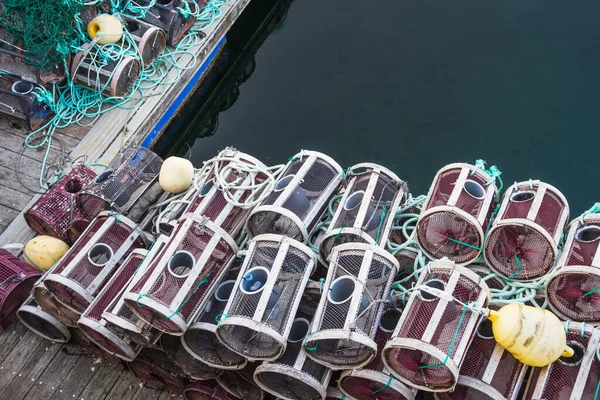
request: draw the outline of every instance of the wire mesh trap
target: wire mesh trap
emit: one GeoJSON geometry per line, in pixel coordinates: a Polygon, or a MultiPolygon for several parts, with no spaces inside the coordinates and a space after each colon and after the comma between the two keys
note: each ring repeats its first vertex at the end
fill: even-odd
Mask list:
{"type": "Polygon", "coordinates": [[[374,340],[382,309],[381,305],[390,292],[392,280],[398,269],[398,263],[389,253],[377,246],[361,243],[349,243],[335,247],[331,256],[327,277],[323,286],[323,295],[320,300],[309,335],[304,342],[304,349],[307,355],[317,362],[335,370],[359,368],[369,363],[376,356],[377,346],[374,340]]]}
{"type": "Polygon", "coordinates": [[[196,19],[193,14],[199,11],[197,7],[202,8],[206,1],[202,0],[195,2],[186,2],[182,0],[161,0],[157,1],[147,0],[140,0],[140,5],[144,7],[151,6],[142,19],[152,25],[159,27],[165,31],[167,35],[167,44],[170,46],[175,46],[181,41],[185,34],[192,26],[196,19]],[[183,9],[184,2],[189,8],[189,12],[184,14],[183,9]]]}
{"type": "Polygon", "coordinates": [[[280,399],[293,400],[324,400],[331,375],[331,370],[317,363],[306,356],[302,349],[303,342],[307,334],[320,299],[320,284],[316,282],[309,282],[302,299],[291,328],[286,349],[282,356],[273,362],[264,362],[256,368],[254,375],[254,381],[264,390],[280,399]]]}
{"type": "Polygon", "coordinates": [[[251,241],[244,263],[237,278],[231,295],[223,313],[219,320],[216,334],[220,341],[231,350],[253,361],[262,360],[271,361],[280,357],[285,351],[290,330],[304,290],[316,263],[315,254],[306,246],[295,240],[279,235],[266,234],[257,236],[251,241]]]}
{"type": "Polygon", "coordinates": [[[185,376],[194,380],[207,380],[215,378],[221,374],[222,370],[208,365],[193,357],[183,346],[180,337],[164,334],[160,337],[160,345],[164,352],[170,357],[174,364],[178,366],[183,371],[185,376]]]}
{"type": "Polygon", "coordinates": [[[339,387],[344,394],[350,398],[360,400],[414,400],[415,396],[416,390],[408,387],[393,377],[385,366],[381,357],[381,353],[385,345],[390,338],[402,314],[402,310],[397,308],[396,304],[393,303],[385,306],[383,311],[380,316],[375,337],[375,341],[377,345],[377,355],[371,362],[364,367],[360,369],[349,370],[342,373],[339,383],[339,387]]]}
{"type": "Polygon", "coordinates": [[[236,397],[231,396],[226,390],[222,388],[220,384],[214,380],[207,380],[205,381],[195,381],[187,385],[184,391],[184,397],[188,400],[232,400],[236,397]]]}
{"type": "MultiPolygon", "coordinates": [[[[60,239],[68,243],[72,244],[71,239],[75,237],[72,232],[70,236],[68,232],[75,220],[80,220],[83,216],[76,204],[76,195],[97,177],[94,171],[87,167],[81,165],[74,168],[48,189],[24,215],[25,220],[31,229],[42,235],[49,235],[60,239]]],[[[76,227],[81,234],[85,228],[81,230],[81,224],[76,227]]],[[[86,226],[90,223],[84,218],[86,226]]]]}
{"type": "Polygon", "coordinates": [[[600,323],[600,283],[600,214],[594,213],[576,219],[570,224],[567,237],[557,266],[546,285],[546,294],[550,308],[557,314],[566,319],[596,323],[600,323]]]}
{"type": "Polygon", "coordinates": [[[42,274],[37,270],[30,266],[20,259],[16,257],[6,250],[0,248],[0,329],[6,329],[16,318],[16,314],[17,310],[28,297],[33,286],[42,274]]]}
{"type": "Polygon", "coordinates": [[[414,291],[411,294],[400,320],[389,341],[384,348],[382,358],[387,368],[396,378],[412,387],[431,392],[453,391],[459,376],[459,369],[465,359],[466,351],[476,333],[477,326],[482,318],[480,313],[472,311],[487,306],[490,298],[490,292],[488,287],[479,275],[448,260],[439,260],[431,263],[422,271],[414,291]]]}
{"type": "Polygon", "coordinates": [[[159,256],[144,273],[136,276],[134,286],[123,296],[127,306],[142,319],[163,332],[175,335],[183,335],[197,310],[203,308],[209,299],[208,294],[213,286],[226,272],[237,251],[237,247],[232,238],[219,227],[205,217],[191,216],[187,217],[172,235],[169,241],[159,256]]]}
{"type": "Polygon", "coordinates": [[[76,196],[78,206],[87,218],[92,219],[105,210],[113,210],[127,216],[133,221],[137,221],[151,204],[159,197],[162,191],[158,182],[158,177],[162,164],[162,159],[150,150],[140,147],[124,148],[120,153],[116,155],[105,170],[84,190],[76,196]]]}
{"type": "Polygon", "coordinates": [[[567,340],[567,345],[574,350],[574,355],[570,357],[562,357],[545,368],[536,368],[532,370],[524,399],[528,400],[541,399],[549,400],[578,399],[595,399],[598,394],[598,383],[600,379],[600,363],[596,355],[600,339],[600,331],[589,325],[577,323],[566,324],[567,340]]]}
{"type": "MultiPolygon", "coordinates": [[[[460,374],[457,385],[452,392],[435,393],[436,400],[490,399],[495,400],[517,400],[526,375],[528,367],[517,360],[499,344],[494,339],[491,320],[483,319],[478,325],[475,336],[468,349],[463,363],[460,369],[460,374]]],[[[490,307],[495,310],[499,307],[490,307]]]]}
{"type": "Polygon", "coordinates": [[[40,87],[36,84],[16,76],[5,73],[0,70],[0,103],[0,115],[4,117],[23,122],[32,130],[36,130],[53,117],[54,115],[50,107],[38,98],[40,87]]]}
{"type": "Polygon", "coordinates": [[[318,221],[333,194],[341,181],[342,169],[334,160],[324,154],[313,151],[302,151],[291,158],[275,185],[273,192],[257,207],[252,211],[247,224],[248,231],[252,237],[262,234],[280,234],[306,243],[308,239],[308,234],[318,221]]]}
{"type": "Polygon", "coordinates": [[[77,322],[80,316],[80,314],[72,310],[56,300],[56,299],[44,285],[43,281],[48,274],[52,272],[55,267],[56,269],[57,263],[53,268],[48,271],[36,282],[31,290],[32,295],[39,307],[67,327],[77,327],[77,322]]]}
{"type": "Polygon", "coordinates": [[[125,28],[137,46],[141,57],[143,61],[144,66],[149,66],[164,50],[166,46],[166,33],[161,29],[140,19],[121,14],[121,16],[125,28]]]}
{"type": "Polygon", "coordinates": [[[180,376],[181,370],[174,366],[163,352],[157,349],[145,348],[135,360],[127,363],[128,369],[148,387],[158,390],[165,390],[174,395],[182,395],[187,384],[186,380],[180,376]]]}
{"type": "Polygon", "coordinates": [[[327,261],[335,245],[354,242],[374,244],[384,247],[388,240],[395,213],[399,204],[403,203],[408,193],[408,185],[391,171],[379,165],[368,163],[363,163],[352,166],[349,173],[349,181],[328,229],[320,243],[319,248],[321,259],[327,261]]]}
{"type": "Polygon", "coordinates": [[[548,184],[536,180],[516,183],[506,191],[498,214],[487,235],[484,253],[487,263],[497,274],[515,281],[528,281],[538,279],[548,273],[555,264],[558,251],[557,247],[560,241],[564,228],[569,216],[569,208],[566,200],[560,191],[548,184]]]}
{"type": "Polygon", "coordinates": [[[48,276],[44,279],[44,284],[58,301],[80,314],[84,312],[113,274],[121,264],[125,255],[135,248],[144,248],[146,244],[145,237],[133,222],[126,217],[109,212],[102,212],[97,218],[93,220],[77,242],[73,245],[48,276]]]}
{"type": "MultiPolygon", "coordinates": [[[[101,359],[112,364],[119,365],[123,364],[121,360],[117,357],[105,351],[94,343],[84,334],[77,328],[69,328],[73,341],[81,347],[87,355],[96,357],[101,359]]],[[[64,348],[63,351],[68,352],[64,348]]]]}
{"type": "Polygon", "coordinates": [[[445,257],[461,265],[469,264],[479,256],[484,243],[484,230],[488,224],[498,195],[498,190],[492,177],[480,168],[472,165],[461,163],[456,163],[445,166],[437,173],[431,186],[416,228],[416,240],[423,251],[430,259],[440,259],[445,257]]]}
{"type": "Polygon", "coordinates": [[[48,313],[43,310],[37,303],[33,297],[29,296],[17,311],[17,317],[28,329],[40,336],[55,343],[66,343],[72,338],[68,328],[58,320],[48,313]]]}
{"type": "MultiPolygon", "coordinates": [[[[225,370],[216,380],[229,394],[235,398],[245,400],[261,400],[265,399],[265,392],[254,383],[254,382],[244,378],[242,374],[243,370],[234,371],[232,370],[225,370]]],[[[249,363],[244,369],[248,369],[253,366],[249,363]]]]}
{"type": "Polygon", "coordinates": [[[216,331],[218,324],[217,318],[223,314],[226,305],[233,291],[241,267],[244,259],[236,258],[227,272],[224,276],[214,288],[209,295],[210,299],[204,308],[198,310],[198,314],[192,318],[193,323],[187,329],[181,339],[183,345],[189,353],[206,364],[216,368],[237,370],[245,367],[247,361],[245,357],[231,350],[220,342],[216,335],[216,331]]]}

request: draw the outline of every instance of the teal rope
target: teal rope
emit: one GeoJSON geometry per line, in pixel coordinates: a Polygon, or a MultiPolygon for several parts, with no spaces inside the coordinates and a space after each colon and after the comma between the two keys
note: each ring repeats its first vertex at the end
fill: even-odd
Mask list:
{"type": "Polygon", "coordinates": [[[379,240],[381,231],[381,228],[383,224],[384,220],[386,216],[386,206],[384,205],[382,205],[382,212],[380,218],[379,226],[378,227],[376,236],[375,241],[376,244],[379,244],[379,240]]]}
{"type": "Polygon", "coordinates": [[[523,265],[521,261],[517,255],[515,254],[514,253],[514,257],[516,261],[516,263],[518,268],[516,272],[510,275],[508,278],[509,281],[517,277],[521,274],[523,265]]]}
{"type": "Polygon", "coordinates": [[[224,313],[220,314],[218,314],[215,318],[215,322],[216,322],[218,327],[220,327],[222,322],[222,319],[225,318],[229,317],[229,315],[224,313]]]}
{"type": "Polygon", "coordinates": [[[313,347],[306,347],[309,338],[317,332],[313,332],[306,336],[306,337],[303,344],[304,348],[308,351],[313,351],[317,350],[318,346],[318,341],[315,342],[315,346],[313,347]]]}
{"type": "Polygon", "coordinates": [[[456,329],[451,342],[447,353],[443,362],[442,363],[432,364],[433,365],[420,366],[419,369],[424,369],[436,367],[445,365],[450,357],[451,353],[457,337],[465,315],[467,310],[467,306],[463,306],[463,310],[456,329]]]}
{"type": "Polygon", "coordinates": [[[595,394],[593,400],[597,400],[598,398],[598,397],[600,390],[600,381],[599,379],[596,389],[595,394]]]}
{"type": "Polygon", "coordinates": [[[374,395],[387,388],[390,386],[393,380],[393,377],[391,373],[389,376],[389,378],[386,384],[380,388],[372,392],[372,395],[374,395]]]}
{"type": "Polygon", "coordinates": [[[566,320],[565,323],[565,334],[568,335],[569,333],[569,326],[571,321],[570,320],[566,320]]]}
{"type": "Polygon", "coordinates": [[[447,240],[451,241],[452,242],[457,243],[470,248],[480,251],[482,250],[481,248],[464,242],[448,237],[447,240]]]}
{"type": "Polygon", "coordinates": [[[598,286],[589,291],[582,295],[584,296],[582,297],[586,297],[594,293],[595,293],[600,290],[600,286],[598,286]]]}

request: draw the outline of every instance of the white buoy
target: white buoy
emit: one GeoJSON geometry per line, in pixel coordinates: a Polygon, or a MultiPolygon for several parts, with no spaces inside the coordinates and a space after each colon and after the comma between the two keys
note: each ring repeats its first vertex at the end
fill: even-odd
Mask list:
{"type": "Polygon", "coordinates": [[[187,190],[192,184],[194,172],[194,168],[191,162],[186,159],[178,157],[169,157],[163,162],[159,176],[159,182],[162,189],[168,192],[176,194],[187,190]]]}

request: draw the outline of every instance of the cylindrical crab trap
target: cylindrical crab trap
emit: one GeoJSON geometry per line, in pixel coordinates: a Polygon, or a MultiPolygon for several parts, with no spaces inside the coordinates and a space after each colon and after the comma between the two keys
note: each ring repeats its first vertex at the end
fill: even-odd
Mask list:
{"type": "Polygon", "coordinates": [[[235,285],[243,260],[236,258],[227,272],[218,284],[214,288],[210,295],[210,299],[204,308],[198,310],[198,315],[192,318],[193,323],[191,324],[182,337],[182,343],[189,353],[206,364],[216,368],[237,370],[243,368],[247,362],[246,358],[231,350],[220,342],[216,335],[216,332],[218,323],[217,318],[222,315],[229,299],[234,289],[235,285]]]}
{"type": "Polygon", "coordinates": [[[347,396],[336,387],[331,387],[331,386],[327,388],[327,391],[325,399],[326,400],[343,400],[347,398],[347,396]]]}
{"type": "Polygon", "coordinates": [[[495,206],[498,191],[493,178],[481,169],[472,165],[461,163],[456,163],[445,166],[437,173],[431,186],[416,228],[416,240],[423,251],[430,259],[440,259],[445,257],[461,265],[469,264],[479,256],[484,243],[484,230],[487,226],[495,206]]]}
{"type": "Polygon", "coordinates": [[[145,348],[135,360],[127,363],[128,369],[148,387],[158,390],[165,390],[174,395],[182,395],[187,383],[185,379],[180,376],[181,371],[173,365],[168,365],[169,361],[165,358],[168,357],[162,351],[155,349],[145,348]],[[157,359],[164,360],[166,363],[157,363],[157,359]]]}
{"type": "Polygon", "coordinates": [[[121,330],[108,321],[103,318],[103,314],[110,306],[117,297],[122,294],[123,290],[142,263],[148,252],[145,250],[136,249],[131,252],[123,262],[111,279],[104,287],[85,311],[78,321],[78,325],[79,329],[101,348],[127,361],[132,361],[137,355],[141,349],[141,346],[137,345],[121,330]]]}
{"type": "Polygon", "coordinates": [[[560,191],[548,184],[536,180],[517,183],[505,192],[499,212],[486,237],[484,255],[488,264],[497,274],[515,281],[528,281],[538,279],[548,273],[555,264],[560,240],[569,215],[569,208],[566,200],[560,191]]]}
{"type": "Polygon", "coordinates": [[[38,98],[40,87],[32,82],[23,80],[19,77],[3,73],[0,76],[0,116],[21,121],[27,124],[29,129],[35,130],[39,128],[54,115],[50,107],[38,98]]]}
{"type": "Polygon", "coordinates": [[[557,267],[547,283],[546,294],[550,308],[557,314],[565,319],[595,323],[600,323],[600,265],[600,214],[587,214],[573,221],[570,225],[567,237],[557,267]]]}
{"type": "Polygon", "coordinates": [[[118,365],[122,365],[123,363],[119,358],[107,352],[98,346],[94,343],[84,334],[77,328],[70,328],[71,336],[74,342],[78,344],[81,348],[90,354],[112,364],[118,365]]]}
{"type": "Polygon", "coordinates": [[[322,260],[327,261],[334,247],[340,244],[354,242],[374,244],[385,248],[389,236],[396,210],[399,204],[403,203],[408,193],[407,184],[391,171],[384,167],[369,163],[363,163],[352,166],[349,173],[351,177],[335,214],[319,246],[319,250],[322,260]]]}
{"type": "Polygon", "coordinates": [[[85,216],[92,219],[105,210],[113,210],[127,216],[132,220],[137,221],[162,192],[158,180],[159,173],[163,162],[161,158],[148,149],[140,147],[131,147],[123,150],[115,156],[106,169],[83,191],[77,195],[77,204],[85,216]]]}
{"type": "Polygon", "coordinates": [[[398,263],[389,253],[377,246],[361,243],[348,243],[334,248],[328,270],[328,274],[323,287],[323,293],[312,324],[310,334],[304,342],[304,350],[310,358],[334,370],[361,368],[369,363],[377,354],[377,345],[374,340],[382,310],[381,305],[390,292],[392,280],[398,269],[398,263]]]}
{"type": "Polygon", "coordinates": [[[402,310],[396,307],[396,303],[385,307],[379,318],[375,340],[377,347],[377,355],[369,364],[360,369],[344,371],[341,376],[339,383],[339,387],[344,394],[350,398],[360,400],[414,400],[416,390],[410,388],[394,378],[386,368],[381,357],[381,353],[385,345],[390,338],[401,316],[402,310]]]}
{"type": "Polygon", "coordinates": [[[125,27],[138,47],[139,53],[143,61],[145,67],[148,67],[164,50],[166,46],[166,37],[165,32],[161,29],[140,19],[121,14],[125,27]]]}
{"type": "Polygon", "coordinates": [[[42,235],[49,235],[55,237],[72,244],[67,233],[73,221],[83,216],[77,207],[76,202],[76,195],[95,179],[96,174],[89,168],[82,165],[74,168],[46,191],[24,215],[25,220],[31,229],[42,235]]]}
{"type": "Polygon", "coordinates": [[[308,241],[308,234],[316,224],[342,179],[342,168],[331,158],[321,153],[312,151],[302,151],[293,157],[287,165],[276,183],[273,191],[259,206],[254,209],[249,218],[247,227],[251,236],[255,236],[268,233],[273,234],[280,234],[304,242],[308,241]]]}
{"type": "Polygon", "coordinates": [[[303,341],[309,332],[309,328],[320,299],[320,284],[316,282],[310,282],[305,291],[291,328],[286,349],[282,356],[273,362],[264,362],[256,368],[254,375],[254,381],[263,389],[280,399],[293,400],[324,400],[331,375],[331,370],[307,357],[302,350],[303,341]]]}
{"type": "Polygon", "coordinates": [[[53,269],[48,270],[42,278],[35,283],[31,291],[31,293],[36,302],[45,312],[49,314],[65,326],[76,328],[78,319],[80,318],[80,314],[77,313],[56,300],[56,299],[44,285],[43,281],[47,275],[53,271],[53,269]]]}
{"type": "MultiPolygon", "coordinates": [[[[246,400],[263,400],[265,397],[265,392],[252,381],[245,378],[241,373],[244,370],[237,371],[229,370],[225,370],[216,380],[230,395],[237,399],[246,400]]],[[[252,364],[248,364],[245,368],[250,368],[252,364]]]]}
{"type": "Polygon", "coordinates": [[[41,308],[31,295],[17,311],[17,316],[23,325],[38,335],[46,339],[56,343],[66,343],[72,338],[68,328],[58,320],[41,308]]]}
{"type": "Polygon", "coordinates": [[[164,334],[160,337],[160,345],[164,352],[170,357],[174,364],[180,368],[188,378],[195,380],[206,380],[213,379],[220,375],[222,370],[210,366],[193,357],[183,346],[180,337],[164,334]]]}
{"type": "Polygon", "coordinates": [[[6,250],[0,248],[0,329],[6,329],[16,318],[16,311],[28,297],[33,286],[39,279],[41,275],[39,271],[30,266],[20,259],[16,257],[6,250]]]}
{"type": "Polygon", "coordinates": [[[187,385],[184,391],[184,397],[188,400],[232,400],[236,398],[232,396],[224,389],[223,389],[219,383],[213,380],[208,380],[206,381],[195,381],[187,385]]]}
{"type": "Polygon", "coordinates": [[[311,249],[299,242],[284,236],[267,234],[256,236],[252,241],[223,314],[220,318],[216,333],[221,342],[235,352],[253,361],[261,360],[270,361],[277,359],[283,354],[303,292],[316,263],[315,256],[311,249]]]}
{"type": "Polygon", "coordinates": [[[44,284],[61,303],[79,313],[83,313],[91,303],[122,262],[124,257],[133,249],[146,247],[145,238],[135,224],[126,217],[108,212],[104,212],[91,222],[87,229],[75,245],[71,247],[67,253],[45,279],[44,284]]]}
{"type": "Polygon", "coordinates": [[[598,398],[598,383],[600,379],[600,362],[597,358],[597,351],[600,341],[600,331],[592,326],[578,323],[571,323],[566,327],[567,337],[567,345],[574,350],[574,355],[570,357],[562,357],[546,367],[532,369],[524,400],[535,400],[539,399],[550,400],[590,400],[598,398]]]}
{"type": "Polygon", "coordinates": [[[517,400],[527,371],[527,366],[518,361],[506,350],[494,340],[491,321],[485,317],[477,327],[476,334],[468,349],[463,363],[460,369],[460,374],[457,385],[452,392],[436,393],[436,400],[455,400],[478,399],[505,400],[517,400]]]}
{"type": "MultiPolygon", "coordinates": [[[[80,85],[85,86],[98,92],[102,92],[111,97],[122,98],[126,96],[140,76],[141,70],[141,63],[136,59],[130,56],[125,56],[118,60],[100,61],[100,57],[95,57],[94,50],[83,49],[73,57],[70,70],[73,82],[80,85]]],[[[92,44],[86,44],[85,47],[90,47],[92,44]]]]}
{"type": "Polygon", "coordinates": [[[431,263],[422,271],[414,291],[411,295],[400,320],[390,340],[384,348],[382,357],[387,368],[396,378],[413,387],[432,392],[453,391],[459,376],[459,369],[465,359],[466,351],[476,333],[477,328],[482,318],[481,314],[471,310],[487,306],[490,298],[489,289],[480,276],[475,273],[448,260],[440,260],[431,263]]]}
{"type": "Polygon", "coordinates": [[[199,3],[206,3],[202,1],[196,2],[188,2],[184,0],[162,0],[158,1],[146,0],[140,0],[140,5],[144,7],[151,6],[145,14],[143,20],[164,30],[167,35],[167,44],[170,46],[175,46],[181,41],[185,34],[192,26],[196,19],[193,15],[201,10],[197,9],[199,3]],[[186,3],[190,9],[188,13],[183,14],[183,3],[186,3]]]}
{"type": "Polygon", "coordinates": [[[176,230],[159,256],[145,272],[135,278],[135,284],[124,296],[125,303],[142,319],[163,332],[175,335],[183,335],[197,310],[203,308],[209,299],[208,294],[215,283],[219,281],[234,258],[238,248],[232,238],[219,227],[205,217],[188,216],[176,230]]]}

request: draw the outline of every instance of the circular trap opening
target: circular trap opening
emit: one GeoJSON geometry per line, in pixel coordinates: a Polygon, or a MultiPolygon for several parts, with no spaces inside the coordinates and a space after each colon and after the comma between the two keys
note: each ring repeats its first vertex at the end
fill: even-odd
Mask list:
{"type": "Polygon", "coordinates": [[[559,359],[561,362],[569,366],[577,366],[581,363],[583,358],[585,354],[585,350],[584,346],[580,343],[571,339],[570,341],[567,341],[567,346],[569,346],[574,352],[573,356],[567,357],[561,356],[559,359]]]}
{"type": "Polygon", "coordinates": [[[361,190],[354,193],[349,196],[346,200],[344,204],[344,210],[348,211],[352,210],[356,208],[361,204],[364,197],[365,192],[361,190]]]}
{"type": "MultiPolygon", "coordinates": [[[[435,279],[425,282],[424,285],[442,291],[443,291],[445,287],[445,283],[444,282],[440,280],[435,279]]],[[[438,297],[433,294],[421,289],[419,293],[420,298],[424,301],[434,301],[438,299],[438,297]]]]}
{"type": "Polygon", "coordinates": [[[105,265],[109,262],[113,255],[113,251],[112,251],[111,247],[106,244],[102,243],[98,243],[91,247],[88,253],[88,259],[91,264],[95,266],[99,266],[100,267],[105,265]]]}
{"type": "Polygon", "coordinates": [[[526,191],[518,191],[512,194],[510,198],[511,201],[514,202],[520,203],[525,202],[532,200],[535,196],[535,191],[528,190],[526,191]]]}
{"type": "Polygon", "coordinates": [[[274,190],[275,192],[279,192],[284,190],[290,183],[293,179],[295,175],[294,174],[290,174],[281,178],[276,184],[274,190]]]}
{"type": "Polygon", "coordinates": [[[199,196],[203,197],[207,195],[210,191],[214,185],[214,181],[212,180],[210,180],[203,185],[199,193],[199,196]]]}
{"type": "Polygon", "coordinates": [[[482,321],[479,325],[476,332],[477,336],[484,339],[494,339],[492,325],[492,321],[486,318],[482,320],[482,321]]]}
{"type": "Polygon", "coordinates": [[[600,238],[600,227],[596,226],[587,226],[580,229],[576,234],[576,239],[581,242],[585,242],[587,243],[595,241],[600,238]]]}
{"type": "Polygon", "coordinates": [[[66,191],[69,193],[77,193],[82,190],[83,186],[80,180],[75,178],[70,180],[64,185],[65,192],[66,191]]]}
{"type": "Polygon", "coordinates": [[[169,272],[174,276],[178,278],[182,278],[188,276],[195,264],[195,258],[190,252],[186,251],[177,251],[170,259],[168,265],[169,272]]]}
{"type": "Polygon", "coordinates": [[[485,190],[482,185],[475,181],[471,180],[466,180],[463,188],[467,194],[468,194],[472,197],[478,199],[483,199],[485,196],[485,190]]]}
{"type": "Polygon", "coordinates": [[[296,343],[302,341],[307,335],[310,324],[308,320],[304,318],[296,318],[293,322],[288,338],[288,342],[292,343],[296,343]]]}
{"type": "Polygon", "coordinates": [[[214,295],[215,299],[219,301],[224,302],[228,301],[230,297],[233,290],[235,284],[235,280],[229,280],[222,282],[217,288],[214,295]]]}
{"type": "Polygon", "coordinates": [[[24,95],[30,93],[34,88],[34,84],[30,82],[24,81],[17,81],[15,82],[14,82],[11,88],[12,92],[17,94],[24,95]]]}
{"type": "Polygon", "coordinates": [[[127,20],[126,23],[126,28],[128,32],[134,32],[138,30],[139,29],[139,25],[136,21],[132,20],[127,20]]]}
{"type": "Polygon", "coordinates": [[[328,296],[328,300],[333,304],[341,304],[349,300],[352,296],[354,292],[355,286],[355,280],[348,276],[342,276],[333,281],[329,290],[328,296]]]}
{"type": "Polygon", "coordinates": [[[391,309],[383,312],[379,322],[379,327],[382,331],[387,332],[393,332],[395,329],[401,317],[402,311],[398,309],[391,309]]]}
{"type": "Polygon", "coordinates": [[[252,268],[245,273],[242,280],[240,284],[240,288],[244,293],[249,294],[254,294],[260,292],[264,287],[269,277],[269,270],[264,267],[260,266],[252,268]]]}

